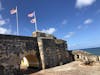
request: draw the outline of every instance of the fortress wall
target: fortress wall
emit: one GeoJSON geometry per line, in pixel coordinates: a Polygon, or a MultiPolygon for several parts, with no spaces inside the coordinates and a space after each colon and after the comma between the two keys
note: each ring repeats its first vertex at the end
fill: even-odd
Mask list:
{"type": "Polygon", "coordinates": [[[0,65],[5,66],[3,67],[8,68],[12,66],[13,68],[17,68],[18,69],[20,65],[21,61],[22,58],[29,54],[33,54],[32,53],[34,54],[36,51],[36,54],[39,60],[40,66],[43,69],[56,66],[59,65],[65,64],[65,63],[69,62],[70,58],[69,60],[69,54],[67,50],[66,52],[67,46],[66,41],[58,39],[57,39],[54,37],[50,35],[51,36],[47,35],[44,35],[47,37],[41,37],[43,36],[39,37],[38,36],[36,37],[28,37],[22,36],[6,35],[1,35],[0,38],[0,65]]]}
{"type": "Polygon", "coordinates": [[[22,55],[24,55],[26,53],[30,52],[31,54],[31,51],[36,51],[37,56],[39,56],[39,51],[37,42],[37,38],[29,37],[19,36],[5,35],[0,35],[0,66],[4,66],[5,69],[14,68],[19,68],[19,66],[21,59],[22,55]]]}
{"type": "Polygon", "coordinates": [[[67,63],[67,55],[68,57],[66,50],[66,45],[65,41],[53,39],[50,39],[42,38],[42,49],[43,47],[42,52],[43,50],[42,54],[43,52],[42,56],[45,58],[43,59],[44,61],[43,60],[45,68],[53,67],[59,65],[66,63],[67,63]]]}
{"type": "Polygon", "coordinates": [[[72,51],[73,56],[74,54],[74,59],[77,61],[92,61],[96,62],[100,61],[100,56],[93,55],[87,52],[83,51],[72,51]]]}

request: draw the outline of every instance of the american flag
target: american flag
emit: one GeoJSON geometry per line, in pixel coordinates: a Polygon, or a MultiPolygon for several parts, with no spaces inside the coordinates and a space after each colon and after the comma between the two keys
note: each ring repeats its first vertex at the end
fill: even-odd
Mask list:
{"type": "Polygon", "coordinates": [[[33,18],[33,20],[32,18],[30,22],[32,23],[36,23],[36,18],[33,18]]]}
{"type": "Polygon", "coordinates": [[[13,14],[17,13],[17,9],[14,9],[14,8],[10,10],[10,14],[13,14]]]}
{"type": "Polygon", "coordinates": [[[29,13],[28,16],[28,17],[32,17],[35,16],[35,12],[31,12],[33,13],[29,13]]]}

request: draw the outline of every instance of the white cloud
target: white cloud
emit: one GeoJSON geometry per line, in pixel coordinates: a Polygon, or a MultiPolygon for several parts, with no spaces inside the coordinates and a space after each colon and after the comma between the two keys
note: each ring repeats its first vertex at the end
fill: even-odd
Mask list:
{"type": "Polygon", "coordinates": [[[50,29],[45,30],[47,29],[43,29],[42,32],[49,34],[53,34],[56,30],[55,28],[48,28],[50,29]]]}
{"type": "Polygon", "coordinates": [[[77,25],[77,29],[81,29],[82,27],[80,24],[78,27],[77,25]]]}
{"type": "Polygon", "coordinates": [[[63,25],[67,24],[67,20],[63,20],[62,23],[63,25]]]}
{"type": "Polygon", "coordinates": [[[0,26],[2,26],[8,23],[9,23],[10,19],[3,19],[2,15],[0,13],[0,26]]]}
{"type": "Polygon", "coordinates": [[[93,4],[96,0],[76,0],[76,7],[79,8],[85,7],[93,4]]]}
{"type": "MultiPolygon", "coordinates": [[[[2,14],[0,14],[0,29],[0,34],[10,34],[11,32],[11,30],[3,27],[1,27],[2,26],[6,24],[11,20],[7,19],[3,19],[2,14]]],[[[4,8],[3,9],[2,4],[0,0],[0,10],[1,12],[4,8]]]]}
{"type": "Polygon", "coordinates": [[[0,34],[10,34],[11,32],[11,30],[9,29],[5,29],[7,28],[0,27],[0,34]]]}
{"type": "Polygon", "coordinates": [[[90,24],[94,21],[92,19],[88,19],[84,21],[84,24],[90,24]]]}
{"type": "Polygon", "coordinates": [[[4,26],[2,25],[6,24],[6,21],[4,20],[0,20],[0,26],[4,26]]]}
{"type": "Polygon", "coordinates": [[[64,38],[68,38],[72,37],[75,33],[76,32],[69,32],[68,34],[64,36],[64,38]]]}

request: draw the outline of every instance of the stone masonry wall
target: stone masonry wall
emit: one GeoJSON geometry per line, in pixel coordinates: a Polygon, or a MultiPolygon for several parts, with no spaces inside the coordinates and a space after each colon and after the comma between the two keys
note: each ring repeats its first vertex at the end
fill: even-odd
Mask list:
{"type": "Polygon", "coordinates": [[[40,68],[42,68],[43,69],[52,67],[64,64],[70,62],[70,57],[69,59],[70,55],[69,52],[67,50],[67,46],[66,41],[58,39],[55,37],[51,35],[44,34],[43,33],[39,32],[39,35],[40,36],[36,35],[35,37],[35,32],[33,36],[33,37],[20,36],[8,35],[0,35],[0,69],[1,67],[0,71],[0,73],[2,68],[2,71],[6,71],[7,74],[7,70],[10,70],[10,68],[12,72],[13,70],[11,69],[19,69],[21,61],[21,60],[25,55],[29,54],[36,53],[36,55],[39,61],[40,68]],[[44,35],[40,35],[41,34],[42,34],[44,35]]]}
{"type": "Polygon", "coordinates": [[[65,41],[61,40],[53,39],[49,39],[43,38],[41,39],[42,43],[41,41],[42,48],[42,52],[43,50],[42,55],[43,59],[43,63],[45,63],[44,66],[44,68],[54,67],[55,66],[67,63],[68,62],[67,59],[69,56],[67,52],[66,51],[66,45],[65,41]]]}
{"type": "Polygon", "coordinates": [[[18,70],[20,63],[21,59],[21,55],[22,56],[26,53],[30,52],[31,54],[31,51],[36,51],[37,56],[39,57],[39,51],[37,42],[37,38],[30,37],[18,36],[4,35],[0,35],[0,66],[5,68],[3,70],[3,71],[8,69],[8,70],[12,68],[17,68],[18,70]]]}
{"type": "Polygon", "coordinates": [[[74,59],[77,61],[89,61],[100,62],[100,56],[97,56],[84,51],[80,50],[76,51],[72,51],[73,56],[74,54],[74,59]]]}

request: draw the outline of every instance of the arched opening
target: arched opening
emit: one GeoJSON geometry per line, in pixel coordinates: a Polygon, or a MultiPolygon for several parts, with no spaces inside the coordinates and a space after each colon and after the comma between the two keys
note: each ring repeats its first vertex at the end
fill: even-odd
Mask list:
{"type": "Polygon", "coordinates": [[[40,66],[41,68],[40,63],[38,57],[34,54],[29,54],[25,56],[24,56],[21,61],[20,68],[24,73],[32,73],[40,70],[40,66]]]}
{"type": "Polygon", "coordinates": [[[24,58],[21,60],[20,68],[23,69],[27,69],[29,66],[29,62],[27,58],[26,57],[22,57],[24,58]]]}
{"type": "Polygon", "coordinates": [[[79,55],[77,55],[77,59],[79,59],[79,55]]]}

